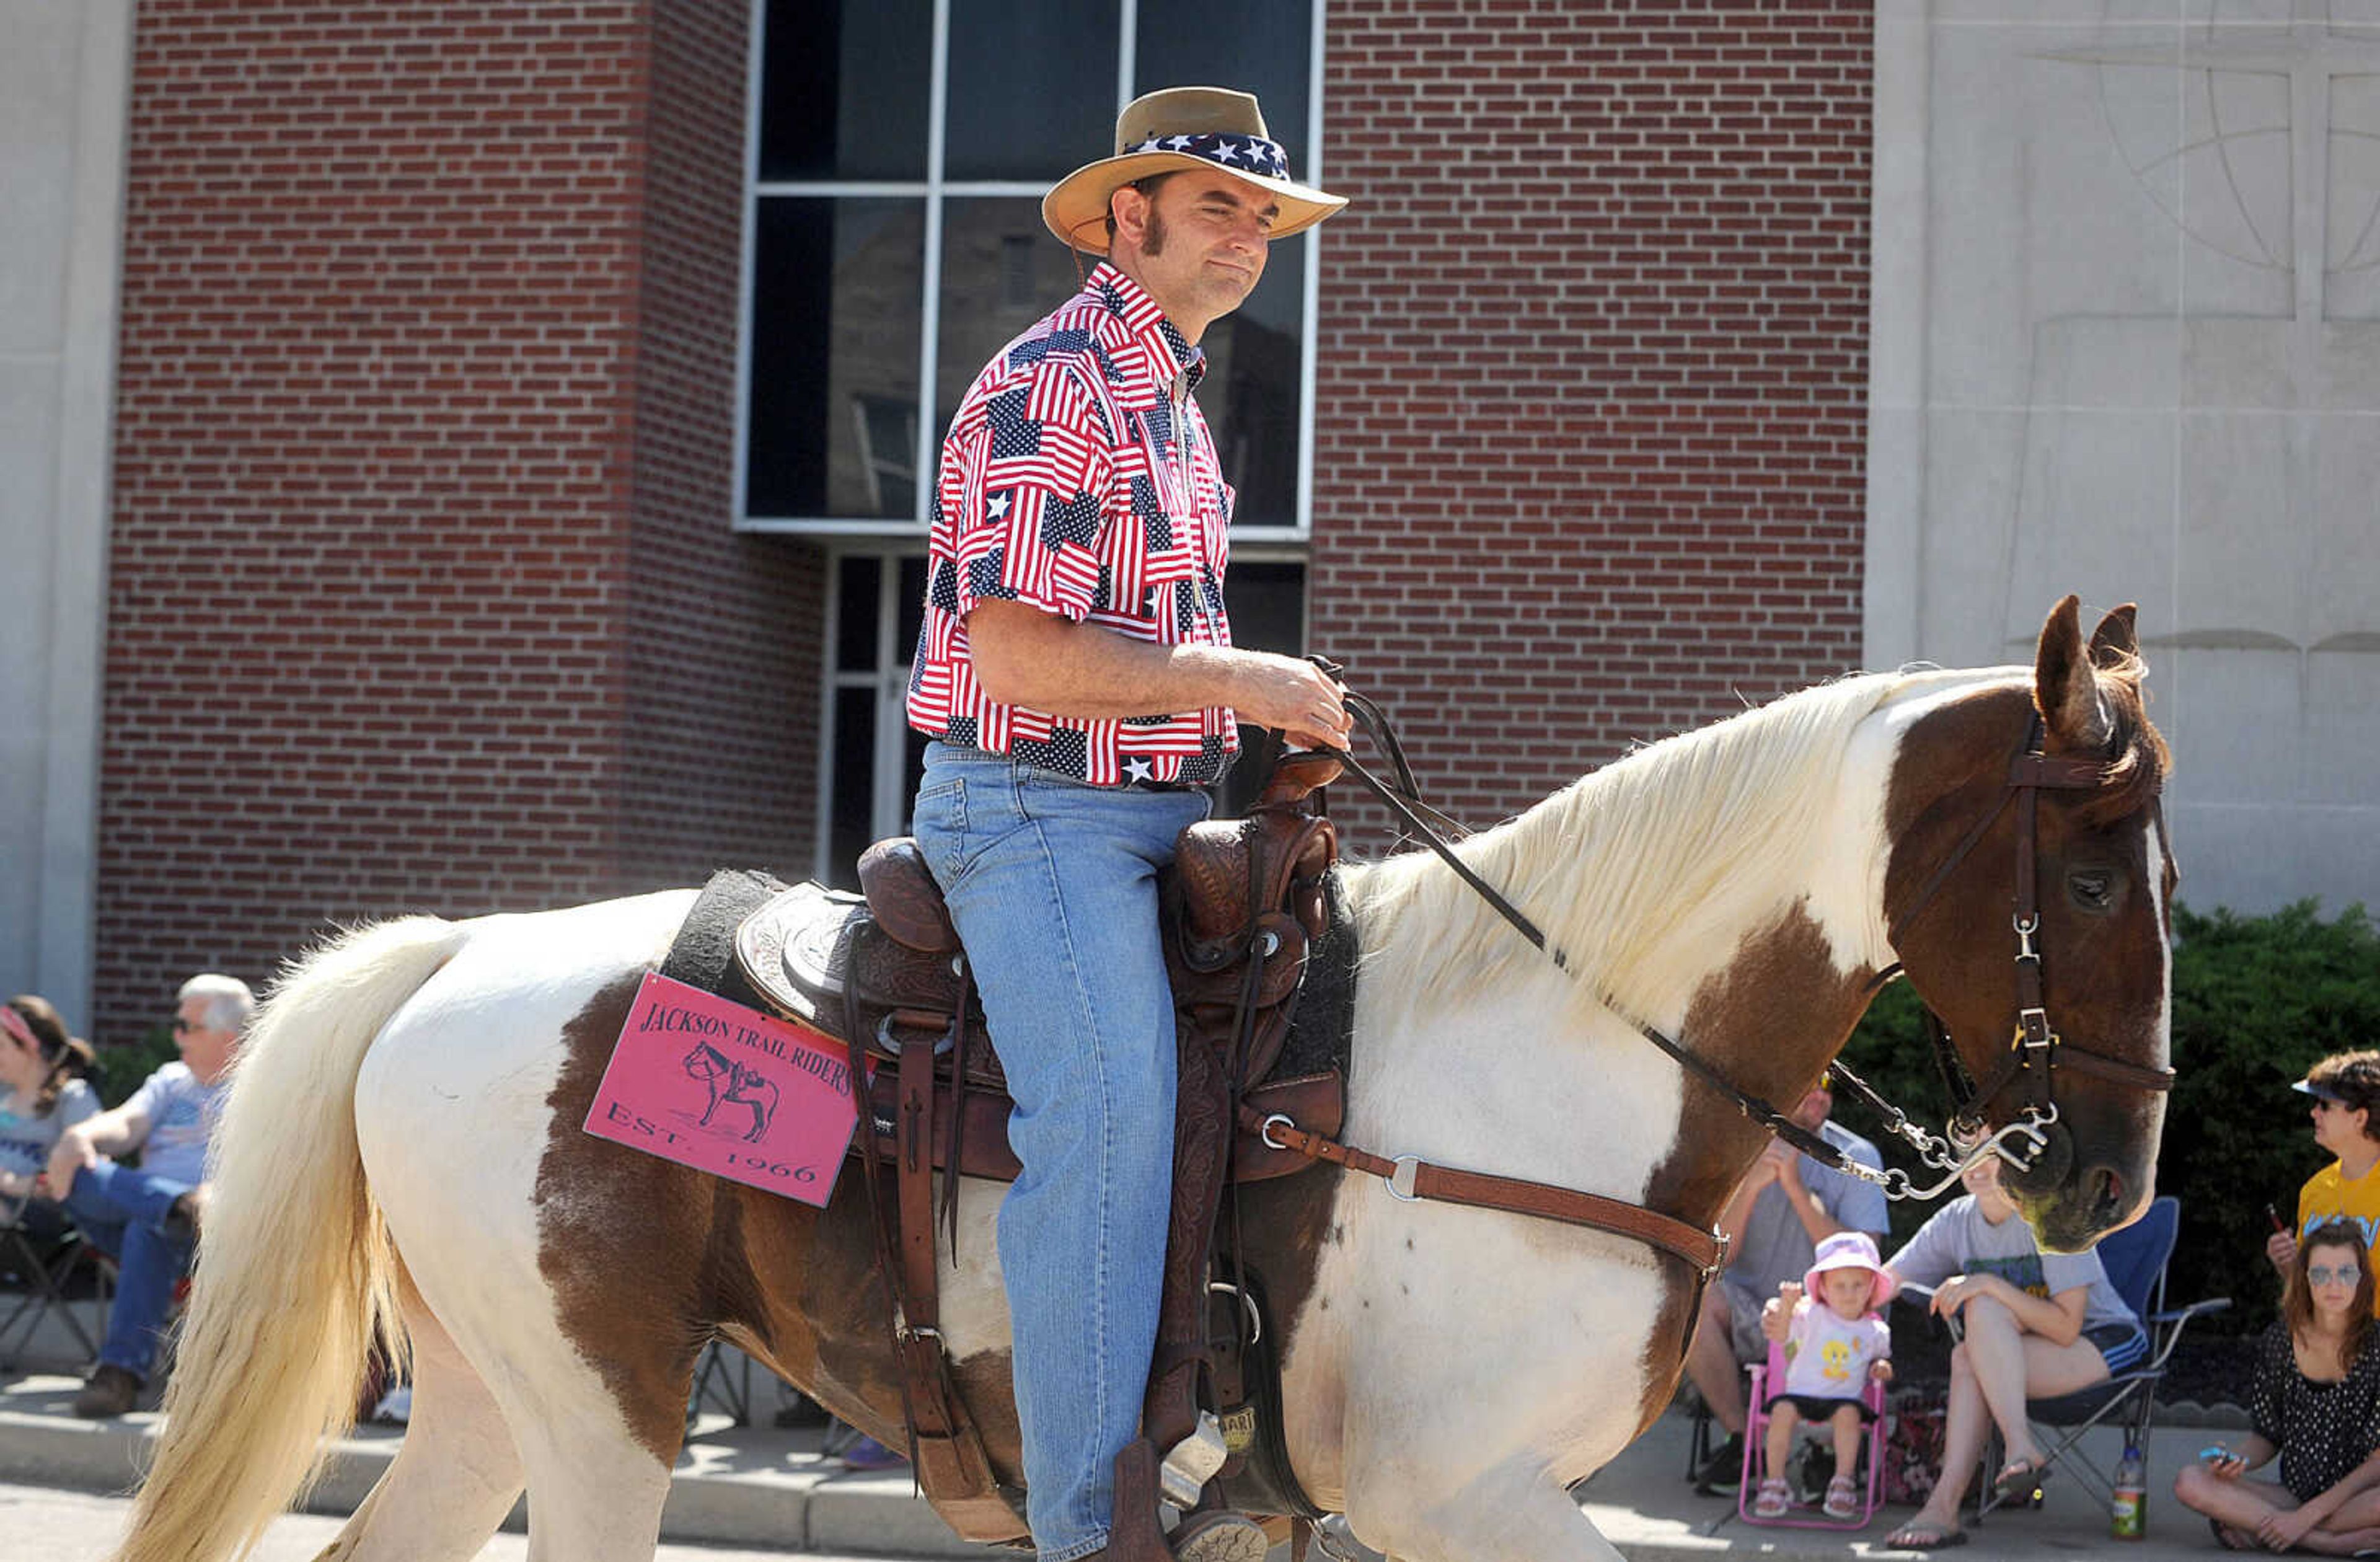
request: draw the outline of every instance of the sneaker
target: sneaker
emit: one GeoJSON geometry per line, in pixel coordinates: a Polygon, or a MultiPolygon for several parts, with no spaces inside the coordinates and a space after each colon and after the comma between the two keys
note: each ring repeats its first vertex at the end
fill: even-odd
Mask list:
{"type": "Polygon", "coordinates": [[[1801,1441],[1799,1455],[1791,1461],[1787,1474],[1788,1483],[1796,1502],[1806,1505],[1819,1505],[1834,1476],[1835,1464],[1831,1448],[1826,1441],[1816,1438],[1805,1438],[1801,1441]]]}
{"type": "Polygon", "coordinates": [[[841,1461],[844,1469],[856,1471],[875,1471],[897,1468],[906,1463],[905,1456],[872,1438],[863,1435],[841,1455],[841,1461]]]}
{"type": "Polygon", "coordinates": [[[1693,1483],[1703,1495],[1715,1495],[1733,1494],[1740,1484],[1744,1454],[1742,1434],[1730,1434],[1712,1453],[1695,1471],[1693,1483]]]}
{"type": "Polygon", "coordinates": [[[73,1414],[81,1419],[110,1419],[127,1414],[136,1407],[143,1381],[124,1368],[104,1362],[97,1368],[73,1402],[73,1414]]]}
{"type": "Polygon", "coordinates": [[[795,1395],[790,1401],[781,1406],[772,1418],[773,1424],[780,1428],[824,1428],[832,1425],[832,1418],[822,1406],[805,1396],[795,1395]]]}

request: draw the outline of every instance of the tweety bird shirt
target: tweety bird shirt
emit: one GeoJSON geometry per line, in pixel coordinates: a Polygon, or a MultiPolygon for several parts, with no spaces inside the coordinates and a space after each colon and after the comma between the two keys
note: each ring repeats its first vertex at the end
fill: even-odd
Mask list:
{"type": "Polygon", "coordinates": [[[1825,1305],[1805,1297],[1796,1307],[1789,1323],[1783,1394],[1815,1397],[1854,1399],[1863,1392],[1872,1362],[1890,1357],[1890,1329],[1880,1316],[1871,1312],[1855,1320],[1844,1320],[1825,1305]]]}

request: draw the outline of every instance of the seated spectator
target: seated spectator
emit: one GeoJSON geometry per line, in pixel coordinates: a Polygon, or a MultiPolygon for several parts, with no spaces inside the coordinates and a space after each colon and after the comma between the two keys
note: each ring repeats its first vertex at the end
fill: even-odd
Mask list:
{"type": "Polygon", "coordinates": [[[1923,1550],[1958,1544],[1965,1539],[1956,1517],[1992,1427],[1997,1424],[2010,1458],[1994,1478],[1994,1492],[2005,1497],[2030,1492],[2047,1475],[2046,1459],[2025,1414],[2026,1400],[2075,1393],[2134,1365],[2147,1351],[2146,1333],[2108,1281],[2097,1253],[2043,1254],[2001,1184],[1998,1156],[1987,1156],[1961,1175],[1967,1193],[1940,1209],[1885,1266],[1902,1288],[1932,1289],[1931,1312],[1953,1323],[1961,1342],[1952,1350],[1941,1476],[1919,1513],[1887,1539],[1893,1548],[1923,1550]]]}
{"type": "Polygon", "coordinates": [[[2311,1124],[2315,1143],[2336,1158],[2306,1181],[2300,1191],[2294,1225],[2268,1238],[2267,1257],[2285,1277],[2291,1272],[2301,1235],[2321,1223],[2342,1218],[2354,1221],[2368,1249],[2380,1224],[2380,1052],[2356,1051],[2329,1056],[2318,1061],[2293,1088],[2310,1097],[2311,1124]]]}
{"type": "Polygon", "coordinates": [[[2252,1431],[2236,1449],[2218,1443],[2180,1471],[2173,1490],[2182,1504],[2207,1517],[2217,1540],[2228,1549],[2306,1550],[2333,1555],[2359,1555],[2380,1542],[2380,1348],[2373,1348],[2374,1278],[2362,1231],[2353,1220],[2335,1220],[2307,1230],[2289,1269],[2280,1315],[2258,1343],[2250,1407],[2252,1431]],[[2278,1454],[2279,1482],[2245,1478],[2244,1471],[2265,1465],[2278,1454]]]}
{"type": "Polygon", "coordinates": [[[188,1265],[204,1212],[206,1144],[220,1110],[225,1077],[255,1006],[250,990],[235,977],[210,974],[195,977],[182,986],[174,1030],[183,1060],[159,1068],[125,1104],[63,1130],[49,1158],[46,1190],[61,1202],[91,1243],[117,1255],[120,1275],[98,1367],[73,1404],[76,1415],[95,1419],[117,1416],[132,1409],[151,1371],[176,1282],[188,1265]],[[141,1152],[139,1169],[119,1165],[111,1156],[141,1152]]]}
{"type": "MultiPolygon", "coordinates": [[[[28,1207],[62,1131],[99,1113],[100,1102],[84,1078],[95,1060],[89,1044],[72,1035],[52,1005],[39,996],[25,994],[0,1005],[0,1219],[32,1215],[28,1207]]],[[[52,1223],[61,1231],[65,1224],[53,1214],[52,1223]]]]}
{"type": "Polygon", "coordinates": [[[1892,1277],[1881,1270],[1876,1243],[1864,1232],[1844,1232],[1826,1239],[1803,1283],[1785,1283],[1762,1312],[1765,1337],[1784,1348],[1782,1381],[1767,1385],[1768,1425],[1764,1449],[1764,1472],[1752,1511],[1759,1519],[1783,1518],[1790,1505],[1785,1472],[1796,1429],[1804,1417],[1828,1425],[1834,1468],[1821,1507],[1829,1519],[1849,1519],[1859,1514],[1855,1472],[1863,1430],[1876,1416],[1864,1397],[1869,1380],[1890,1381],[1890,1330],[1877,1312],[1894,1294],[1892,1277]]]}
{"type": "MultiPolygon", "coordinates": [[[[1700,1490],[1733,1491],[1743,1462],[1744,1365],[1766,1358],[1767,1343],[1761,1331],[1761,1314],[1782,1283],[1800,1280],[1811,1266],[1818,1242],[1843,1231],[1862,1231],[1881,1243],[1888,1232],[1888,1211],[1881,1188],[1801,1153],[1773,1140],[1740,1183],[1719,1223],[1730,1239],[1728,1267],[1703,1293],[1701,1311],[1684,1367],[1726,1438],[1694,1474],[1700,1490]]],[[[1881,1155],[1869,1141],[1828,1120],[1833,1098],[1824,1080],[1803,1097],[1788,1117],[1862,1165],[1881,1167],[1881,1155]]]]}

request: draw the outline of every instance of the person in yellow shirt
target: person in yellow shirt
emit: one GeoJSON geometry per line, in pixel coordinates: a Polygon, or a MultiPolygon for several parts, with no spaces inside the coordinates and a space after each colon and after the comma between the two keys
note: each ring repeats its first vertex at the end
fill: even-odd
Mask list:
{"type": "Polygon", "coordinates": [[[2362,1050],[2330,1056],[2318,1061],[2293,1088],[2311,1097],[2310,1115],[2315,1143],[2338,1158],[2301,1186],[2294,1226],[2273,1233],[2266,1245],[2267,1257],[2285,1275],[2296,1257],[2300,1238],[2314,1226],[2335,1219],[2350,1219],[2361,1230],[2369,1247],[2380,1226],[2380,1051],[2362,1050]]]}

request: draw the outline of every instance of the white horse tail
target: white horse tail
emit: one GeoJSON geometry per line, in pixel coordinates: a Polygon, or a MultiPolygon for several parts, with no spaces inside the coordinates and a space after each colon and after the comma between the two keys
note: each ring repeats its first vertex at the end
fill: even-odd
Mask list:
{"type": "Polygon", "coordinates": [[[204,1213],[193,1287],[164,1407],[164,1429],[116,1562],[209,1562],[246,1554],[318,1473],[330,1440],[352,1425],[370,1349],[376,1340],[404,1361],[395,1255],[359,1161],[354,1110],[356,1081],[367,1050],[390,1019],[457,950],[468,934],[460,924],[419,916],[357,929],[291,968],[279,982],[241,1046],[211,1152],[212,1197],[204,1213]]]}

